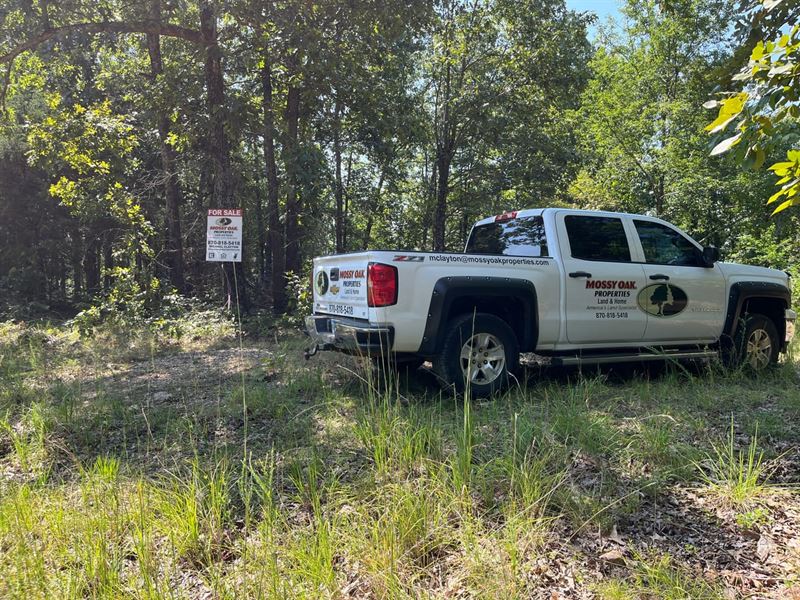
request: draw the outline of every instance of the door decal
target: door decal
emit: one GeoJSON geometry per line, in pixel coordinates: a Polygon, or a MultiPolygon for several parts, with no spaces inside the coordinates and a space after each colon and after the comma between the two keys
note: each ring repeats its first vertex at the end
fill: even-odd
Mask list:
{"type": "Polygon", "coordinates": [[[652,316],[659,317],[669,317],[674,316],[682,312],[686,307],[688,303],[688,297],[684,290],[677,286],[671,284],[661,283],[647,286],[639,292],[637,300],[640,309],[652,316]]]}

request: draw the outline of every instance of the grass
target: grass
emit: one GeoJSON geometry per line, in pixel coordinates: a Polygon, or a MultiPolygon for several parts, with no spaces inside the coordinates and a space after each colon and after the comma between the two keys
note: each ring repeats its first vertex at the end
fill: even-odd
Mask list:
{"type": "Polygon", "coordinates": [[[764,458],[764,451],[758,448],[758,427],[756,423],[754,432],[746,449],[736,449],[734,420],[732,416],[727,442],[713,445],[713,455],[708,455],[706,461],[698,464],[702,480],[705,484],[710,494],[728,507],[745,511],[754,507],[758,500],[775,489],[768,481],[772,473],[764,458]]]}
{"type": "Polygon", "coordinates": [[[613,580],[596,586],[597,597],[601,600],[637,600],[641,598],[657,598],[661,600],[723,600],[725,596],[720,588],[694,576],[676,565],[668,555],[635,558],[631,566],[632,575],[627,581],[613,580]]]}
{"type": "MultiPolygon", "coordinates": [[[[491,401],[465,402],[441,391],[426,372],[400,379],[379,377],[357,360],[331,355],[301,360],[302,337],[279,329],[262,338],[249,334],[240,358],[233,328],[178,327],[171,338],[145,331],[102,333],[88,341],[66,326],[5,324],[0,332],[0,597],[293,598],[521,598],[543,596],[618,598],[714,598],[750,592],[751,563],[733,561],[722,548],[738,546],[755,556],[754,530],[771,536],[800,535],[800,502],[795,494],[800,390],[796,358],[761,379],[717,370],[672,369],[646,377],[545,372],[491,401]],[[609,563],[597,557],[611,547],[623,550],[624,562],[609,563]]],[[[799,559],[786,550],[779,561],[759,568],[771,572],[765,594],[780,598],[799,559]]]]}

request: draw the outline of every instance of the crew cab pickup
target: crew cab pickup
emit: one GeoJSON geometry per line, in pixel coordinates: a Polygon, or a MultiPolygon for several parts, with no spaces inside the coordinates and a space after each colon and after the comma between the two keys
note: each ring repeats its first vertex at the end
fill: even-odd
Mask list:
{"type": "Polygon", "coordinates": [[[359,252],[316,258],[313,262],[313,314],[307,317],[306,328],[314,343],[310,353],[328,349],[373,356],[390,356],[394,362],[430,360],[440,379],[460,391],[468,389],[473,396],[486,396],[504,387],[518,371],[520,353],[537,353],[560,365],[723,357],[727,362],[760,371],[775,363],[792,338],[796,316],[791,306],[789,275],[779,270],[721,262],[716,247],[704,247],[673,225],[657,218],[632,214],[548,208],[508,212],[481,220],[473,226],[463,253],[388,250],[359,252]]]}

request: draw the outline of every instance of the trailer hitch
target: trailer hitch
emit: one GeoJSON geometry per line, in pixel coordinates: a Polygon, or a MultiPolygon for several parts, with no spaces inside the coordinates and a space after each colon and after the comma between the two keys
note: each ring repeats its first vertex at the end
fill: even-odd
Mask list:
{"type": "Polygon", "coordinates": [[[318,344],[314,344],[311,348],[305,350],[303,354],[306,361],[307,360],[308,360],[319,352],[319,346],[318,344]]]}

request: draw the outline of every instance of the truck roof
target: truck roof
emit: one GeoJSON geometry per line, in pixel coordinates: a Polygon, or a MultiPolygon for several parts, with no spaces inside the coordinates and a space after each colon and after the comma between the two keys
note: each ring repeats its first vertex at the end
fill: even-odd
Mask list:
{"type": "Polygon", "coordinates": [[[576,209],[565,207],[547,207],[545,208],[536,208],[507,211],[498,215],[489,216],[476,222],[474,226],[478,226],[486,224],[492,223],[498,220],[503,220],[503,216],[509,219],[534,216],[543,216],[547,212],[562,210],[568,210],[572,213],[600,216],[627,216],[631,217],[642,216],[637,214],[607,211],[576,209]]]}

